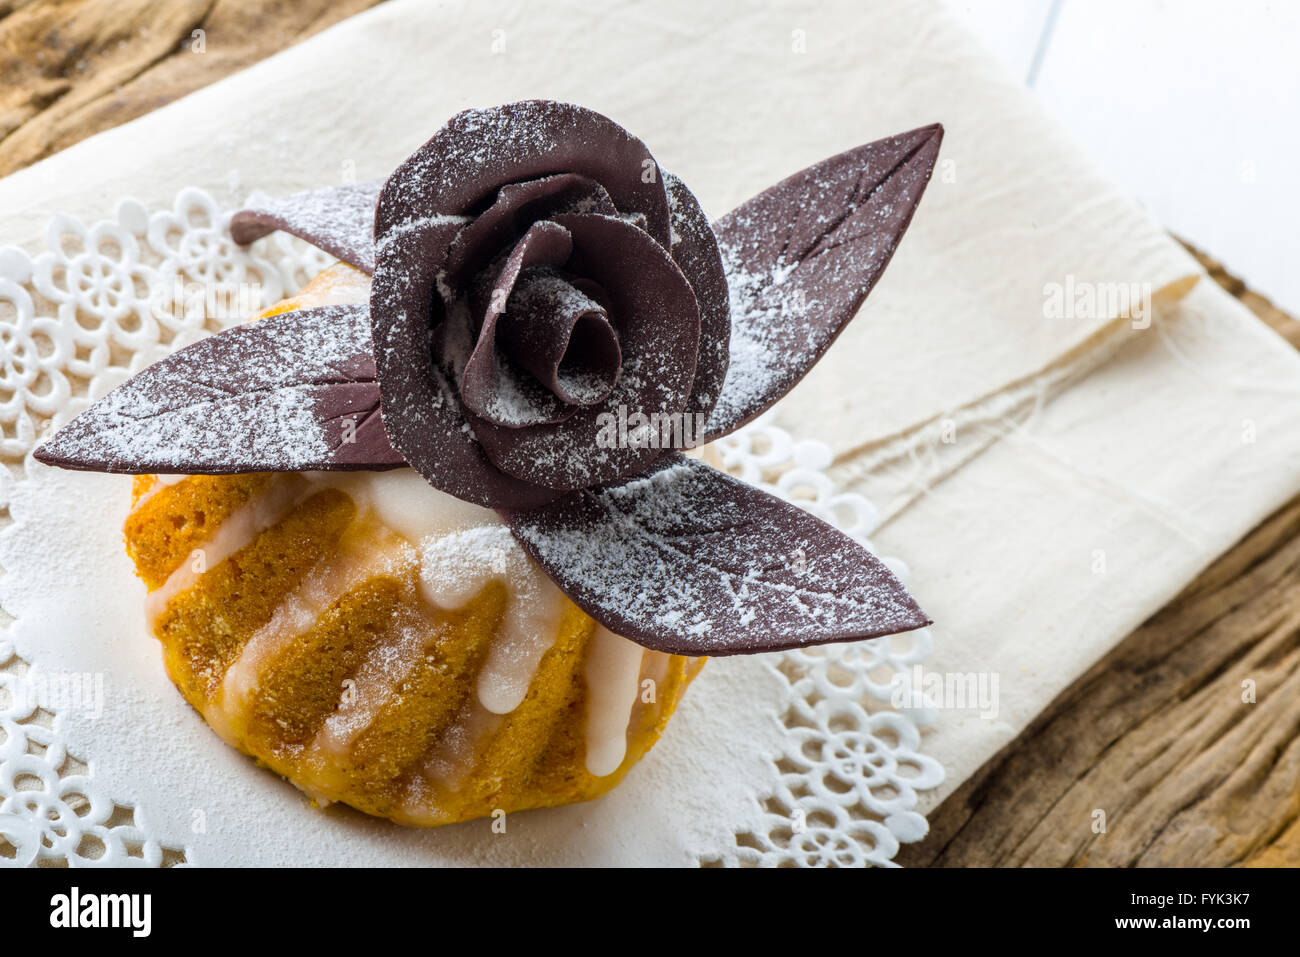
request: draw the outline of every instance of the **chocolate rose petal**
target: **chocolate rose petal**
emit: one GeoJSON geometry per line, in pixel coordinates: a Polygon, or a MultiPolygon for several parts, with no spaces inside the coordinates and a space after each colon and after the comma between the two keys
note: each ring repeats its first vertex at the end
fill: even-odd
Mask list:
{"type": "Polygon", "coordinates": [[[37,460],[64,468],[131,473],[227,474],[260,471],[385,469],[404,465],[404,459],[389,444],[380,420],[380,397],[371,350],[368,308],[362,304],[305,309],[269,318],[206,338],[143,370],[83,412],[35,452],[37,460]]]}
{"type": "Polygon", "coordinates": [[[694,289],[700,310],[701,330],[698,362],[688,410],[708,415],[718,399],[728,366],[731,324],[727,281],[714,231],[694,195],[671,173],[663,173],[670,204],[673,231],[671,255],[694,289]]]}
{"type": "MultiPolygon", "coordinates": [[[[564,270],[597,282],[609,298],[608,313],[618,334],[623,366],[616,385],[602,405],[584,407],[565,421],[555,425],[509,429],[471,415],[471,424],[489,458],[504,472],[552,488],[566,491],[609,481],[642,469],[664,452],[659,431],[648,425],[638,433],[639,442],[610,441],[609,421],[621,411],[628,417],[655,415],[660,426],[673,430],[673,416],[682,416],[693,385],[699,336],[699,314],[692,288],[664,249],[643,231],[622,220],[598,215],[558,214],[552,220],[570,231],[575,248],[564,270]]],[[[676,422],[678,436],[683,432],[683,422],[676,422]]]]}
{"type": "Polygon", "coordinates": [[[532,270],[518,283],[499,326],[499,341],[504,352],[561,400],[570,405],[592,405],[603,401],[613,389],[621,367],[621,351],[618,339],[605,307],[552,270],[532,270]]]}
{"type": "Polygon", "coordinates": [[[928,625],[929,620],[883,563],[843,533],[802,510],[675,452],[642,474],[615,485],[580,490],[538,510],[502,512],[514,535],[567,596],[600,623],[646,648],[696,657],[770,651],[892,634],[928,625]]]}
{"type": "Polygon", "coordinates": [[[650,233],[667,249],[670,239],[670,219],[667,197],[656,163],[643,143],[606,117],[576,105],[532,99],[489,109],[465,111],[451,118],[444,127],[397,168],[385,184],[376,210],[376,235],[433,213],[464,214],[472,212],[504,183],[519,182],[560,173],[573,173],[595,180],[605,188],[621,213],[643,213],[650,233]]]}
{"type": "Polygon", "coordinates": [[[278,229],[299,237],[368,274],[374,273],[373,224],[376,204],[382,185],[381,181],[368,181],[299,193],[246,208],[234,214],[230,223],[230,233],[236,243],[246,245],[278,229]]]}
{"type": "Polygon", "coordinates": [[[934,125],[858,147],[796,173],[732,211],[715,225],[731,295],[731,359],[722,391],[707,426],[708,440],[725,435],[757,416],[796,384],[817,361],[856,312],[887,265],[929,181],[942,137],[942,126],[934,125]]]}
{"type": "Polygon", "coordinates": [[[372,335],[385,424],[390,442],[431,485],[464,500],[487,507],[510,506],[527,508],[553,500],[559,494],[505,474],[492,464],[468,427],[456,382],[443,365],[432,360],[435,331],[442,338],[468,323],[468,316],[445,316],[435,285],[449,245],[463,225],[454,218],[434,216],[388,233],[377,244],[378,261],[370,296],[372,335]]]}
{"type": "Polygon", "coordinates": [[[561,265],[568,259],[573,249],[572,239],[567,230],[553,222],[544,221],[533,224],[512,250],[489,288],[485,289],[486,311],[476,337],[466,335],[474,344],[466,359],[456,355],[453,348],[443,347],[452,372],[459,377],[461,399],[466,409],[494,424],[508,428],[557,423],[571,416],[576,410],[534,379],[517,364],[508,364],[497,342],[497,328],[517,280],[524,269],[541,265],[561,265]]]}
{"type": "Polygon", "coordinates": [[[594,181],[575,174],[561,174],[501,187],[493,204],[462,230],[450,247],[445,268],[445,282],[454,286],[462,284],[488,264],[523,233],[532,222],[543,219],[555,212],[593,212],[617,216],[617,210],[605,189],[594,181]]]}

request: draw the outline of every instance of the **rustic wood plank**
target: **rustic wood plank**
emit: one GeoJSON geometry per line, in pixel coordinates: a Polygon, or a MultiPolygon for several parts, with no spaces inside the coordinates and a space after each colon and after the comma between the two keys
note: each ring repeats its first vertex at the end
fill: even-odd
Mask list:
{"type": "Polygon", "coordinates": [[[93,134],[135,118],[255,62],[381,0],[0,0],[0,175],[5,175],[93,134]]]}
{"type": "MultiPolygon", "coordinates": [[[[1300,866],[1300,638],[1300,496],[1266,520],[1061,695],[1027,729],[930,815],[931,833],[922,843],[904,847],[898,861],[910,866],[1300,866]],[[1105,813],[1105,833],[1094,830],[1098,810],[1105,813]]],[[[1217,262],[1192,249],[1211,276],[1299,349],[1300,323],[1249,290],[1217,262]]]]}

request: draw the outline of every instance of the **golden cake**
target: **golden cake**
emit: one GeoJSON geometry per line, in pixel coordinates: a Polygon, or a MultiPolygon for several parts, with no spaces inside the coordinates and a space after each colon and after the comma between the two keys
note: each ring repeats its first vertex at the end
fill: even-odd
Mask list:
{"type": "MultiPolygon", "coordinates": [[[[599,626],[567,599],[518,546],[494,512],[434,490],[408,467],[385,472],[279,473],[203,476],[137,476],[125,532],[126,548],[147,588],[149,624],[162,645],[167,672],[182,694],[224,740],[290,780],[320,805],[337,802],[411,826],[430,826],[593,798],[611,789],[654,744],[703,660],[649,651],[599,626]]],[[[340,263],[265,315],[365,298],[369,282],[364,275],[340,263]]]]}

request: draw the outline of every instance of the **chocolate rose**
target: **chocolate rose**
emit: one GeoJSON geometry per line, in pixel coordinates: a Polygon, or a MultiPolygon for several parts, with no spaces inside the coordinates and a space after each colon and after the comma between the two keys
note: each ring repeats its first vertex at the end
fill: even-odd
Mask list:
{"type": "Polygon", "coordinates": [[[392,174],[380,193],[374,218],[375,266],[370,313],[384,418],[393,445],[433,486],[486,507],[529,507],[642,470],[664,453],[657,442],[599,442],[609,414],[708,415],[718,396],[726,371],[730,325],[726,281],[716,239],[696,200],[679,181],[662,173],[644,144],[606,117],[570,104],[530,101],[458,114],[392,174]]]}

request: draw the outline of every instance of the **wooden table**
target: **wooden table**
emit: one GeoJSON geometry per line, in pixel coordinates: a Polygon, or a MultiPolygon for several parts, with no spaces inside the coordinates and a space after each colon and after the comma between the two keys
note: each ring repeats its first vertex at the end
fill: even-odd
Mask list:
{"type": "Polygon", "coordinates": [[[97,132],[128,121],[251,64],[376,3],[380,0],[0,0],[0,175],[6,175],[97,132]]]}
{"type": "MultiPolygon", "coordinates": [[[[1300,508],[1299,498],[1271,517],[1064,693],[1023,733],[931,815],[931,835],[918,845],[905,846],[898,860],[909,865],[1300,865],[1300,508]],[[1106,833],[1092,830],[1097,808],[1106,811],[1106,833]],[[1254,682],[1254,703],[1242,702],[1244,681],[1254,682]]],[[[7,174],[99,131],[129,120],[254,62],[380,0],[0,0],[0,175],[7,174]]],[[[1207,257],[1199,256],[1216,280],[1300,349],[1300,323],[1278,311],[1207,257]]]]}

